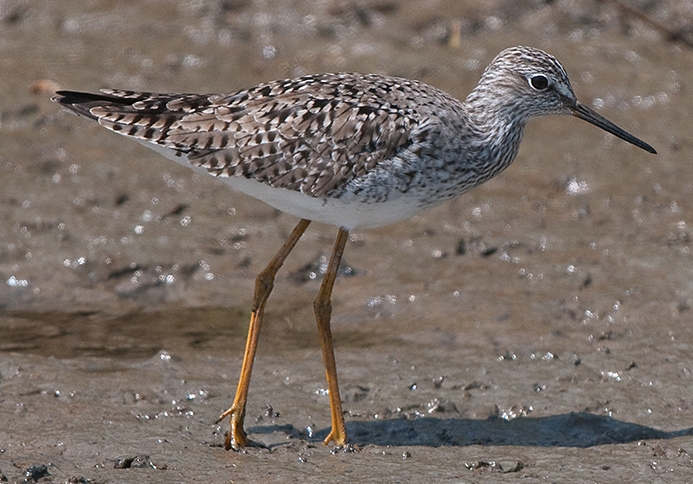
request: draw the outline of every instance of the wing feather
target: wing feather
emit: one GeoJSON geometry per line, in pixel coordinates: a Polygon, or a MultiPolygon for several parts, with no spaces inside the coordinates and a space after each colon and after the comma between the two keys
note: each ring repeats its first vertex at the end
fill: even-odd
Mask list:
{"type": "Polygon", "coordinates": [[[95,119],[107,128],[128,136],[160,145],[187,159],[192,165],[206,168],[211,174],[222,177],[239,176],[255,179],[272,186],[296,190],[313,197],[322,197],[358,176],[363,175],[410,144],[412,133],[418,124],[411,100],[417,96],[416,82],[372,75],[346,74],[325,74],[262,84],[249,90],[224,95],[158,94],[105,89],[101,95],[66,91],[59,92],[56,100],[79,114],[95,119]]]}

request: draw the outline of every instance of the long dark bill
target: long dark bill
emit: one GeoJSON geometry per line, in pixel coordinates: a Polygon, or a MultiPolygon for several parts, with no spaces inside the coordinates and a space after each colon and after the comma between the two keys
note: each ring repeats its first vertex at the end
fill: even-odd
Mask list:
{"type": "Polygon", "coordinates": [[[650,153],[655,154],[657,153],[653,147],[643,141],[620,128],[596,112],[582,104],[578,103],[574,109],[572,114],[577,117],[590,123],[626,141],[650,153]]]}

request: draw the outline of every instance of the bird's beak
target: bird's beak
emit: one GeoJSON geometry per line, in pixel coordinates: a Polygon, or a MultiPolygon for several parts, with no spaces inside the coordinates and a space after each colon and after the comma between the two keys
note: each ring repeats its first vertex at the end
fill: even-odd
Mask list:
{"type": "Polygon", "coordinates": [[[656,150],[651,146],[643,141],[620,128],[593,110],[582,104],[578,103],[572,110],[573,115],[594,125],[630,143],[652,154],[656,154],[656,150]]]}

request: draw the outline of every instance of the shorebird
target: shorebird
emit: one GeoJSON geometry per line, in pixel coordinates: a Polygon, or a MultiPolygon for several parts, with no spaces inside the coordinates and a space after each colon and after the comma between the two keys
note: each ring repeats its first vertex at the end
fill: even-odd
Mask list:
{"type": "Polygon", "coordinates": [[[534,47],[511,47],[499,53],[485,69],[478,84],[463,102],[436,88],[418,81],[370,74],[329,73],[275,81],[227,94],[163,94],[106,89],[97,94],[59,90],[53,100],[78,114],[94,120],[106,128],[137,141],[179,163],[226,181],[231,187],[301,219],[267,267],[257,276],[250,323],[237,391],[232,406],[220,415],[217,423],[229,416],[230,429],[225,438],[226,449],[253,445],[243,427],[249,384],[266,302],[273,288],[275,275],[312,220],[338,226],[336,242],[314,305],[329,392],[332,426],[324,444],[346,445],[347,437],[340,397],[331,331],[331,294],[350,229],[382,226],[410,217],[470,190],[507,168],[516,157],[526,122],[533,117],[552,114],[576,116],[654,155],[655,149],[577,101],[566,72],[556,58],[534,47]]]}

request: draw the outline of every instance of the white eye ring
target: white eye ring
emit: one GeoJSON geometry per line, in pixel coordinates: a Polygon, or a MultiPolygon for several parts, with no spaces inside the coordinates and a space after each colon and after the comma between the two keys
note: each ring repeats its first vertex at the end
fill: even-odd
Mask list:
{"type": "Polygon", "coordinates": [[[542,91],[548,88],[549,84],[549,80],[545,75],[541,74],[537,74],[530,77],[528,81],[529,81],[530,86],[534,89],[538,91],[542,91]]]}

